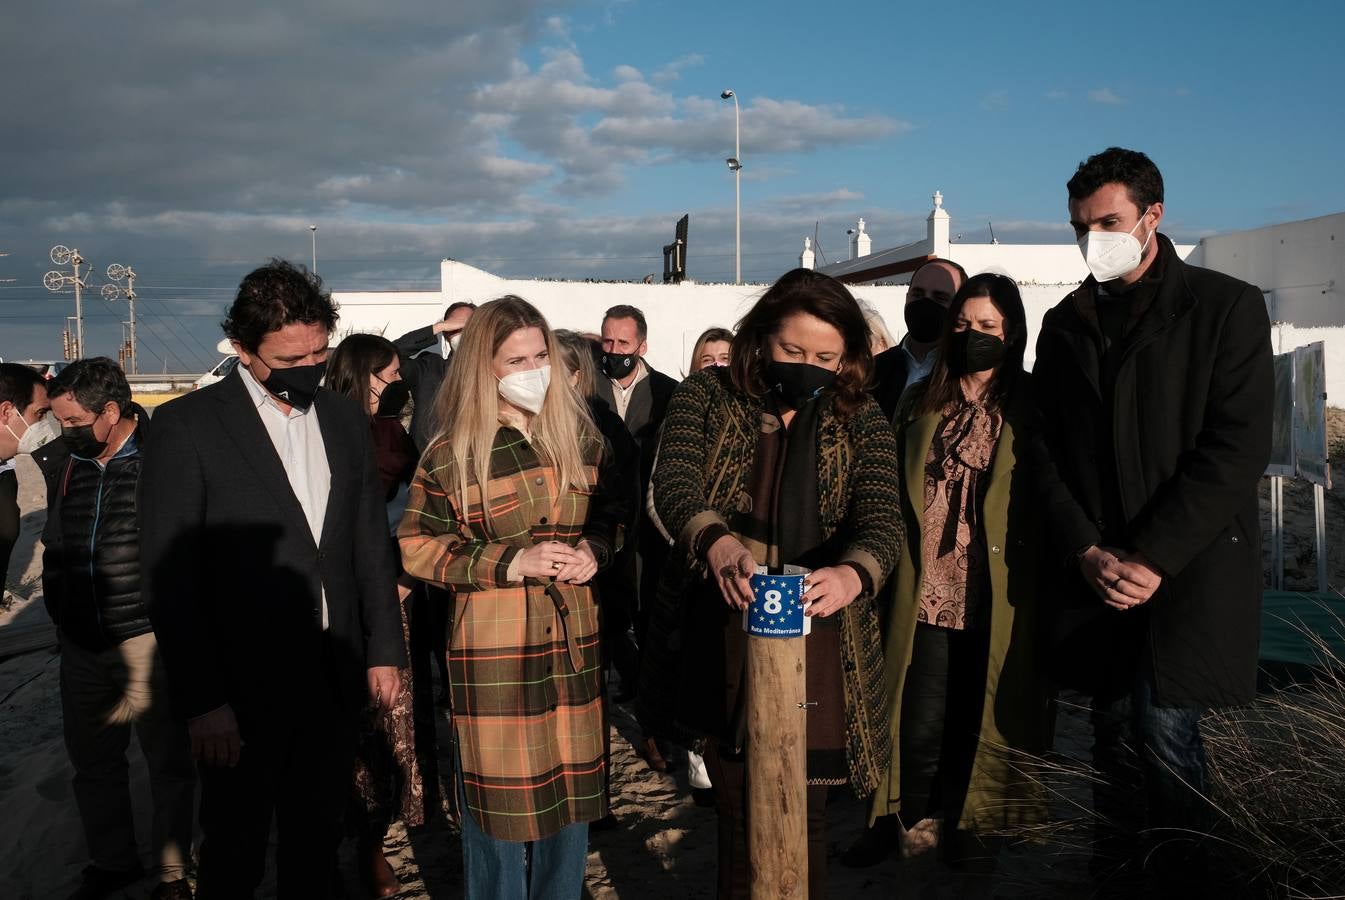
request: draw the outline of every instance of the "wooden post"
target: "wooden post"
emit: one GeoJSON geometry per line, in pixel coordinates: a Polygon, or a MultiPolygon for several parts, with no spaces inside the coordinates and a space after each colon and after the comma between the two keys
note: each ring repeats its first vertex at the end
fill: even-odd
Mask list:
{"type": "Polygon", "coordinates": [[[748,843],[752,868],[752,897],[757,898],[807,898],[807,839],[805,638],[747,637],[747,747],[748,843]]]}

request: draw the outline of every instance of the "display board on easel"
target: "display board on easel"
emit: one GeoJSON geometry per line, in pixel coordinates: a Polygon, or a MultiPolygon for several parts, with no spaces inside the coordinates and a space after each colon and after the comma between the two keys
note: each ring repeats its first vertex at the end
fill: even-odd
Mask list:
{"type": "Polygon", "coordinates": [[[1312,484],[1314,488],[1318,590],[1323,593],[1327,589],[1325,491],[1331,487],[1326,428],[1325,357],[1323,342],[1315,342],[1274,357],[1274,410],[1271,460],[1264,473],[1271,477],[1272,589],[1283,590],[1284,550],[1283,478],[1297,478],[1312,484]]]}

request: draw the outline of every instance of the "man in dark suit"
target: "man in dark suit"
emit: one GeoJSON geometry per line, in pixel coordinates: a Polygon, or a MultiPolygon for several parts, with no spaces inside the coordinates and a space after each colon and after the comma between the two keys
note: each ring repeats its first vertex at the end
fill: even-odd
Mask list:
{"type": "Polygon", "coordinates": [[[906,387],[926,377],[932,369],[937,345],[952,298],[968,277],[961,264],[936,257],[926,260],[912,274],[905,299],[904,314],[907,332],[899,344],[876,355],[874,359],[874,387],[871,393],[890,420],[906,387]]]}
{"type": "Polygon", "coordinates": [[[1206,895],[1200,849],[1191,843],[1214,825],[1205,796],[1206,764],[1198,722],[1206,709],[1248,703],[1255,697],[1262,577],[1257,487],[1270,455],[1273,382],[1269,322],[1262,294],[1250,284],[1183,262],[1159,228],[1164,212],[1162,175],[1147,155],[1113,147],[1084,161],[1068,183],[1070,219],[1092,275],[1044,316],[1033,374],[1047,442],[1063,492],[1043,489],[1041,503],[1055,533],[1065,583],[1054,593],[1063,603],[1054,618],[1059,640],[1052,659],[1061,682],[1092,695],[1096,816],[1094,872],[1143,864],[1164,892],[1206,895]],[[1136,835],[1147,825],[1156,841],[1148,854],[1136,845],[1136,835]]]}
{"type": "Polygon", "coordinates": [[[272,815],[278,820],[277,883],[279,897],[323,897],[333,886],[341,810],[349,793],[357,723],[369,699],[386,707],[398,689],[397,669],[405,659],[392,553],[367,417],[354,403],[319,386],[337,313],[318,279],[299,267],[277,260],[245,277],[223,326],[241,362],[228,378],[162,406],[154,416],[155,440],[148,446],[140,479],[141,559],[149,608],[178,713],[186,718],[194,755],[200,763],[202,844],[197,895],[202,899],[250,897],[262,878],[272,815]]]}
{"type": "Polygon", "coordinates": [[[463,330],[476,308],[475,304],[459,300],[448,307],[442,320],[403,335],[394,341],[400,359],[402,379],[412,391],[413,403],[411,434],[418,451],[423,452],[433,438],[437,429],[433,413],[436,398],[451,361],[451,357],[463,330]]]}
{"type": "Polygon", "coordinates": [[[30,453],[35,449],[34,438],[45,429],[38,429],[26,442],[23,436],[41,420],[49,408],[44,381],[38,373],[27,366],[0,362],[0,592],[4,592],[11,553],[19,535],[20,518],[14,457],[21,453],[30,453]]]}
{"type": "MultiPolygon", "coordinates": [[[[623,684],[617,701],[632,699],[638,675],[638,643],[642,641],[648,605],[652,601],[668,546],[643,510],[654,463],[660,428],[677,381],[653,369],[643,358],[647,350],[647,324],[643,311],[631,305],[618,305],[607,310],[601,325],[602,350],[598,366],[605,377],[598,379],[598,398],[621,418],[639,450],[640,492],[631,505],[635,534],[627,534],[626,543],[611,567],[599,580],[599,591],[604,613],[604,634],[611,647],[611,657],[623,684]],[[633,620],[636,646],[632,648],[627,632],[633,620]]],[[[644,740],[640,749],[652,768],[665,772],[668,766],[652,737],[644,740]]]]}

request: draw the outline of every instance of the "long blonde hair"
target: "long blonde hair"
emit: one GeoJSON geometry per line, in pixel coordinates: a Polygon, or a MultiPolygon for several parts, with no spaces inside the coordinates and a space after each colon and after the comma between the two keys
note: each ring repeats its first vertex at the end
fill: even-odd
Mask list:
{"type": "MultiPolygon", "coordinates": [[[[493,357],[505,340],[517,330],[535,327],[542,332],[553,367],[563,369],[559,346],[543,315],[529,303],[516,295],[507,295],[481,305],[469,319],[435,403],[435,418],[441,425],[436,440],[446,439],[452,448],[460,507],[466,516],[467,488],[472,481],[481,488],[484,514],[489,515],[485,494],[490,475],[491,452],[501,423],[498,383],[493,371],[493,357]]],[[[540,412],[533,417],[529,442],[542,461],[557,471],[559,485],[585,490],[583,444],[596,433],[584,402],[570,385],[566,372],[554,371],[540,412]]]]}
{"type": "Polygon", "coordinates": [[[597,395],[598,371],[594,356],[594,343],[577,332],[570,330],[558,329],[554,332],[565,366],[569,373],[578,373],[578,379],[575,386],[580,395],[586,399],[597,395]]]}

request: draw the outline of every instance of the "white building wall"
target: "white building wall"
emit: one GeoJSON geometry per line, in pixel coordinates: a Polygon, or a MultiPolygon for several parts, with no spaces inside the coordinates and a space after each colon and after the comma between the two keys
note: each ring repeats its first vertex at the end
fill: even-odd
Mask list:
{"type": "Polygon", "coordinates": [[[1258,286],[1263,292],[1273,325],[1272,338],[1276,354],[1320,340],[1324,342],[1328,402],[1336,406],[1345,405],[1345,261],[1345,213],[1203,238],[1197,253],[1198,264],[1228,274],[1258,286]]]}
{"type": "MultiPolygon", "coordinates": [[[[606,308],[626,303],[643,309],[649,324],[650,364],[674,377],[684,374],[695,337],[712,325],[732,327],[766,288],[689,282],[677,285],[505,279],[456,261],[444,260],[441,265],[442,291],[335,293],[341,308],[340,332],[367,331],[394,337],[437,320],[449,304],[462,299],[479,303],[513,292],[536,304],[555,327],[597,332],[606,308]]],[[[1328,396],[1338,406],[1345,401],[1345,213],[1332,216],[1207,238],[1198,245],[1177,245],[1178,254],[1190,262],[1230,274],[1263,288],[1275,326],[1271,337],[1277,353],[1320,340],[1325,343],[1328,396]]],[[[953,244],[948,255],[973,274],[997,267],[1019,282],[1029,322],[1028,364],[1030,368],[1043,314],[1073,289],[1088,274],[1076,245],[953,244]]],[[[854,285],[851,292],[877,309],[898,340],[906,333],[902,313],[905,285],[854,285]]]]}
{"type": "MultiPolygon", "coordinates": [[[[537,306],[553,327],[597,332],[606,309],[617,304],[633,304],[645,313],[649,328],[649,362],[657,369],[675,377],[684,376],[695,339],[710,326],[732,327],[766,289],[760,285],[698,284],[690,281],[679,285],[505,279],[462,263],[446,260],[442,263],[443,292],[336,292],[333,297],[340,305],[339,335],[356,331],[382,334],[390,339],[438,320],[450,303],[465,300],[479,304],[506,294],[517,294],[537,306]]],[[[906,334],[903,312],[906,285],[853,285],[852,294],[876,308],[893,335],[899,340],[906,334]]],[[[1077,286],[1077,282],[1060,284],[1020,284],[1029,324],[1029,344],[1026,360],[1030,368],[1042,315],[1077,286]]],[[[967,267],[972,274],[985,268],[967,267]]]]}
{"type": "MultiPolygon", "coordinates": [[[[334,298],[340,305],[340,333],[356,331],[379,333],[392,338],[440,319],[448,305],[459,300],[480,303],[513,293],[536,305],[553,327],[598,332],[606,308],[623,303],[643,310],[649,327],[649,362],[654,368],[678,378],[684,376],[695,339],[709,326],[733,327],[766,288],[760,285],[698,284],[690,281],[678,285],[506,279],[454,260],[444,260],[441,265],[442,292],[334,292],[334,298]]],[[[904,301],[905,287],[859,286],[853,293],[884,311],[895,308],[897,316],[884,315],[890,328],[901,323],[900,305],[904,301]]]]}
{"type": "MultiPolygon", "coordinates": [[[[948,250],[948,258],[960,264],[972,275],[991,269],[1002,271],[1023,285],[1042,284],[1055,284],[1076,286],[1088,276],[1088,270],[1078,246],[1074,243],[1039,245],[1017,244],[988,244],[952,243],[948,250]]],[[[1188,259],[1197,246],[1188,244],[1178,244],[1173,246],[1181,259],[1188,259]]]]}

